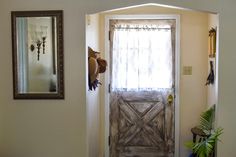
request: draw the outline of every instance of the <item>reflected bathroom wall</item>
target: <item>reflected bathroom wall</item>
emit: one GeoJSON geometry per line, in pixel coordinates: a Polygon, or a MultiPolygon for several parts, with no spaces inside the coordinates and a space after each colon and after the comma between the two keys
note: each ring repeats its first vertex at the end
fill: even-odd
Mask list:
{"type": "Polygon", "coordinates": [[[17,33],[18,64],[17,67],[19,72],[18,79],[19,87],[18,89],[19,93],[38,93],[53,92],[57,92],[57,83],[56,65],[55,67],[57,61],[55,53],[56,51],[56,41],[55,43],[56,35],[56,28],[55,24],[56,22],[54,17],[21,17],[16,19],[17,33]]]}

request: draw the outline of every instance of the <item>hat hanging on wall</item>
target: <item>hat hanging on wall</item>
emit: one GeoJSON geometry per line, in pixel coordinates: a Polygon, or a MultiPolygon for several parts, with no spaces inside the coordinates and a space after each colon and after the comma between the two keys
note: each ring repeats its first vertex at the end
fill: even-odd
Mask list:
{"type": "Polygon", "coordinates": [[[99,82],[99,73],[104,73],[106,70],[107,64],[106,60],[100,58],[99,56],[100,52],[94,51],[92,48],[88,47],[88,70],[89,68],[88,77],[89,81],[88,82],[89,86],[89,90],[94,90],[98,87],[99,83],[101,86],[101,82],[99,82]]]}

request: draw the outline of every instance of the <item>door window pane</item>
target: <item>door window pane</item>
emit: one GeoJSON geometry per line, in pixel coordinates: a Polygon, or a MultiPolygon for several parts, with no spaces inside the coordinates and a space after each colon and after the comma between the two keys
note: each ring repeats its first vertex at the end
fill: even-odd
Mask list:
{"type": "Polygon", "coordinates": [[[112,55],[112,90],[123,90],[130,91],[135,90],[139,91],[144,90],[150,90],[171,88],[173,83],[173,66],[172,35],[171,26],[167,25],[159,27],[158,25],[129,24],[122,24],[115,26],[113,34],[112,55]]]}

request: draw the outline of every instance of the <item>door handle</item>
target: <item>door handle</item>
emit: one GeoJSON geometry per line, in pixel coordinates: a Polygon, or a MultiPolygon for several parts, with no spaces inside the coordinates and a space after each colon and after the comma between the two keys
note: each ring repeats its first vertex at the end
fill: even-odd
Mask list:
{"type": "Polygon", "coordinates": [[[167,100],[168,104],[172,104],[174,100],[174,98],[172,94],[169,94],[167,98],[167,100]]]}

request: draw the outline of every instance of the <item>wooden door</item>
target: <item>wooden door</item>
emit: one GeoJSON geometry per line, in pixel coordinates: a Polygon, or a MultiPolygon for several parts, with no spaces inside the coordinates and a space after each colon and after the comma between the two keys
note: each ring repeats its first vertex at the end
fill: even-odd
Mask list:
{"type": "MultiPolygon", "coordinates": [[[[169,75],[171,82],[169,86],[164,88],[147,88],[143,90],[130,90],[125,87],[113,88],[113,84],[110,93],[110,97],[109,101],[110,107],[110,138],[109,136],[110,144],[110,157],[174,157],[175,139],[175,130],[174,126],[175,122],[174,116],[175,110],[173,98],[175,94],[174,92],[175,82],[174,80],[175,76],[175,69],[174,65],[175,57],[175,49],[174,45],[175,33],[175,27],[169,29],[171,30],[172,34],[168,41],[170,46],[168,50],[169,56],[163,59],[170,65],[169,75]]],[[[135,63],[133,60],[138,57],[125,58],[125,62],[119,62],[122,57],[124,57],[125,53],[113,57],[114,54],[118,53],[118,49],[112,50],[111,48],[111,57],[110,64],[111,70],[110,77],[111,84],[122,78],[123,73],[114,76],[113,74],[116,74],[117,69],[121,69],[125,64],[129,65],[135,63]],[[118,65],[113,68],[112,64],[118,65]]],[[[113,34],[116,27],[112,24],[120,21],[110,21],[110,47],[112,48],[115,43],[113,40],[113,34]]],[[[139,48],[137,47],[131,47],[132,43],[127,46],[121,46],[121,51],[128,46],[127,52],[130,52],[139,48]]],[[[158,73],[158,77],[163,78],[168,78],[164,76],[169,72],[164,70],[162,74],[158,73]]],[[[152,62],[159,64],[164,60],[159,59],[152,62]]],[[[126,80],[133,81],[138,78],[131,78],[127,77],[126,80]]],[[[165,79],[161,79],[158,83],[162,84],[165,79]]],[[[125,27],[122,25],[117,27],[118,29],[125,27]]],[[[172,20],[174,26],[176,20],[172,20]]],[[[166,22],[161,19],[161,23],[166,22]]],[[[168,19],[167,24],[171,23],[168,19]]],[[[143,81],[149,81],[148,78],[143,81]]],[[[134,68],[139,67],[137,64],[134,68]]],[[[128,68],[124,68],[121,70],[125,70],[128,68]]],[[[160,48],[156,50],[163,50],[160,48]]],[[[142,62],[138,63],[142,65],[142,62]]],[[[123,25],[124,21],[121,22],[123,25]]],[[[140,21],[137,22],[139,25],[140,21]]],[[[137,21],[132,21],[133,23],[137,21]]]]}
{"type": "Polygon", "coordinates": [[[174,107],[173,103],[167,103],[167,96],[174,93],[170,90],[163,93],[155,91],[150,92],[111,92],[110,97],[110,157],[174,157],[174,107]]]}

